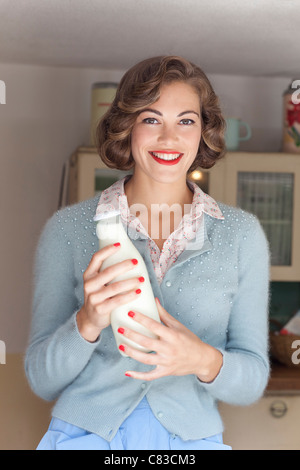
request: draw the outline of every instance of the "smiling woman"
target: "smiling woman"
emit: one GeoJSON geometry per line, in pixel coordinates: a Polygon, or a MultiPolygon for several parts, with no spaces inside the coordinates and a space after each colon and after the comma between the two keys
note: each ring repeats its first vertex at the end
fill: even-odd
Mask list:
{"type": "Polygon", "coordinates": [[[159,99],[150,107],[140,112],[133,126],[131,134],[131,151],[135,163],[133,180],[128,184],[133,184],[135,178],[143,178],[148,177],[157,181],[176,181],[181,180],[185,186],[186,173],[192,165],[198,152],[201,136],[200,104],[198,95],[190,85],[180,82],[175,82],[161,86],[159,99]],[[160,167],[152,162],[155,161],[161,165],[174,166],[173,171],[163,172],[160,167]],[[185,111],[192,109],[194,111],[185,111]]]}
{"type": "Polygon", "coordinates": [[[188,171],[198,166],[209,168],[224,154],[224,122],[216,96],[207,78],[200,68],[182,58],[171,56],[148,59],[134,66],[122,79],[111,107],[98,126],[99,155],[108,166],[121,169],[133,168],[133,173],[104,190],[100,197],[61,210],[47,222],[37,250],[32,330],[25,361],[28,380],[36,393],[48,400],[57,399],[49,429],[39,445],[38,449],[140,449],[163,450],[229,449],[222,440],[223,423],[217,408],[218,401],[242,405],[251,404],[262,395],[268,379],[268,280],[269,270],[268,249],[263,230],[254,216],[216,202],[187,178],[188,171]],[[134,255],[120,262],[117,256],[124,239],[116,240],[98,251],[93,217],[117,212],[129,236],[145,262],[161,322],[148,317],[138,310],[138,299],[146,285],[145,278],[131,269],[140,267],[134,255]],[[111,326],[111,313],[117,306],[126,306],[126,321],[117,327],[122,342],[117,350],[111,326]],[[156,208],[173,212],[172,223],[162,235],[164,213],[156,208]],[[152,333],[149,337],[140,332],[144,327],[152,333]],[[142,328],[131,329],[132,322],[142,328]],[[139,214],[132,209],[139,207],[139,214]]]}
{"type": "MultiPolygon", "coordinates": [[[[100,123],[97,135],[97,143],[99,154],[108,167],[127,170],[134,166],[134,161],[131,150],[131,131],[140,112],[148,110],[159,98],[163,85],[170,83],[184,83],[190,85],[198,96],[198,102],[201,107],[197,113],[201,123],[202,135],[196,158],[190,170],[194,170],[198,166],[205,168],[211,168],[218,159],[224,155],[224,136],[225,122],[220,109],[218,99],[206,75],[199,67],[180,57],[174,56],[162,56],[145,60],[132,67],[123,77],[111,108],[100,123]]],[[[194,99],[192,108],[185,108],[182,112],[194,109],[195,101],[194,99]]]]}

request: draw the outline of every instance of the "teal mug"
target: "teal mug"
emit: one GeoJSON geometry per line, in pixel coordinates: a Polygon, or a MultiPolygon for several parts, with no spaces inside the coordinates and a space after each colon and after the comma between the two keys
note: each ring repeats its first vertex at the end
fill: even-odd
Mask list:
{"type": "Polygon", "coordinates": [[[232,151],[236,151],[239,147],[239,143],[242,141],[246,141],[250,139],[252,135],[251,127],[245,122],[239,119],[233,118],[226,118],[226,127],[225,138],[226,146],[227,150],[232,151]],[[246,135],[242,136],[240,134],[243,127],[246,131],[246,135]]]}

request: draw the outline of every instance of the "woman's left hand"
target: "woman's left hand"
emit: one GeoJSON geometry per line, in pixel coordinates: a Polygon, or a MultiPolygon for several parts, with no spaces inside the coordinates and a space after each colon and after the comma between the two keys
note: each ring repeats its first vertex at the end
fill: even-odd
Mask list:
{"type": "Polygon", "coordinates": [[[130,377],[147,381],[170,375],[181,376],[183,375],[194,374],[203,382],[211,382],[218,374],[222,366],[223,361],[223,357],[220,351],[205,343],[197,336],[173,317],[162,307],[156,298],[157,307],[161,319],[164,325],[136,311],[133,312],[133,319],[150,330],[158,336],[158,339],[150,338],[127,328],[123,328],[125,337],[154,352],[150,354],[142,352],[128,345],[122,345],[125,353],[130,357],[142,363],[156,366],[153,370],[146,372],[127,371],[126,375],[130,377]]]}

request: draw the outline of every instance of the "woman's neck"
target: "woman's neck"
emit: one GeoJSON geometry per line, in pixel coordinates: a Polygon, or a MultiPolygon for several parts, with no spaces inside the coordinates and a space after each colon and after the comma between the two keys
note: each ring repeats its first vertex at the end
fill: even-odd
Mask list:
{"type": "Polygon", "coordinates": [[[143,206],[150,212],[159,205],[162,205],[170,207],[177,205],[181,206],[183,213],[186,213],[186,206],[191,206],[193,198],[193,193],[186,183],[186,180],[181,180],[174,183],[162,183],[151,180],[151,181],[144,179],[143,181],[133,175],[124,186],[124,190],[127,198],[129,208],[134,205],[139,205],[143,206]]]}

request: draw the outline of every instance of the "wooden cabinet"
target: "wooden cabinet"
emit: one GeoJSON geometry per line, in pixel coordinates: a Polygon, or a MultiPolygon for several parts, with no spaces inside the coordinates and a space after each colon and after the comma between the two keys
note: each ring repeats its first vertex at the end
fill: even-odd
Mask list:
{"type": "Polygon", "coordinates": [[[258,402],[252,405],[244,407],[233,406],[223,403],[219,403],[219,409],[225,426],[224,439],[225,443],[232,446],[233,450],[300,450],[300,435],[299,431],[300,411],[300,376],[299,369],[288,368],[283,366],[273,367],[271,378],[265,394],[258,402]]]}
{"type": "MultiPolygon", "coordinates": [[[[225,158],[209,172],[209,193],[217,200],[233,206],[238,206],[257,215],[264,229],[270,245],[271,257],[271,286],[272,296],[270,306],[270,315],[284,323],[300,308],[300,217],[300,155],[277,153],[245,153],[238,152],[227,154],[225,158]]],[[[272,367],[270,380],[264,397],[257,403],[248,407],[235,407],[220,403],[220,409],[225,425],[224,442],[232,445],[233,449],[266,449],[273,450],[286,449],[300,449],[300,436],[298,430],[300,415],[300,368],[290,368],[274,363],[272,367]]]]}
{"type": "Polygon", "coordinates": [[[270,244],[271,256],[271,281],[300,281],[300,251],[299,247],[300,233],[300,155],[279,153],[247,153],[235,152],[227,154],[224,160],[211,171],[210,194],[215,198],[230,205],[238,206],[257,215],[262,224],[270,244]]]}
{"type": "Polygon", "coordinates": [[[62,205],[76,203],[93,197],[98,194],[103,190],[125,175],[132,173],[129,171],[126,172],[118,170],[110,169],[103,163],[94,147],[79,147],[72,155],[65,169],[65,181],[62,192],[62,205]]]}
{"type": "Polygon", "coordinates": [[[263,397],[260,401],[247,407],[240,407],[232,406],[222,403],[219,407],[225,426],[225,431],[223,437],[225,443],[232,446],[233,450],[300,450],[300,435],[299,431],[300,413],[300,395],[278,394],[263,397]]]}

